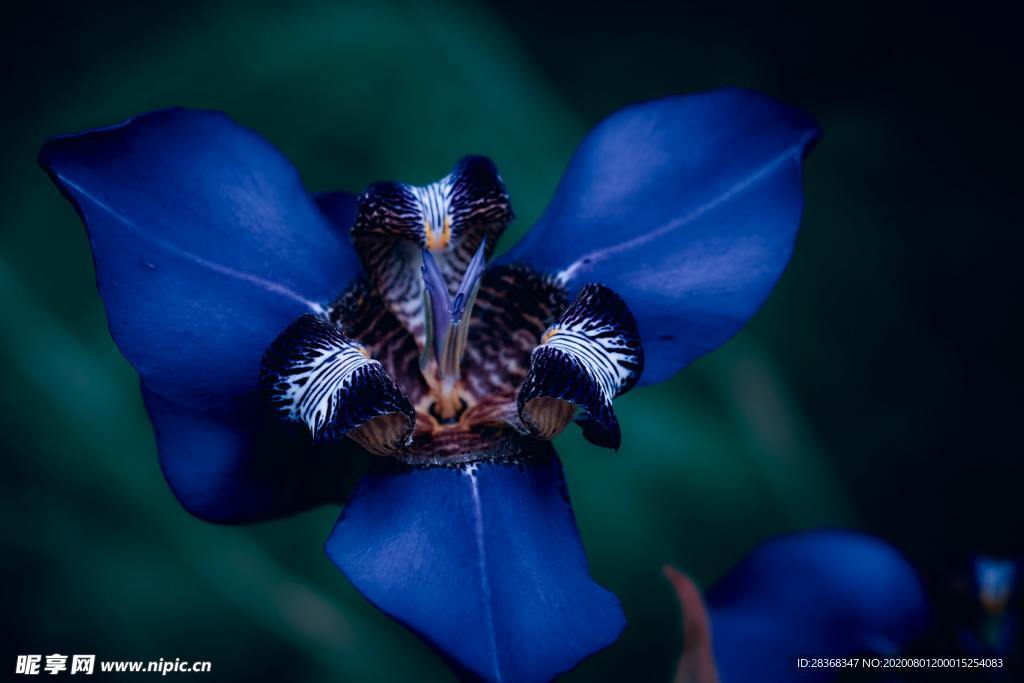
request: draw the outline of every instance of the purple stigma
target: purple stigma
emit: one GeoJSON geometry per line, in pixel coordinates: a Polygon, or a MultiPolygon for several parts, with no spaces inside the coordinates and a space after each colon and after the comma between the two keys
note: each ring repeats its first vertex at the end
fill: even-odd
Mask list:
{"type": "Polygon", "coordinates": [[[469,319],[481,278],[485,269],[486,239],[484,239],[468,265],[454,297],[450,296],[448,287],[436,258],[429,250],[423,250],[423,260],[422,275],[429,302],[430,345],[437,363],[439,379],[458,378],[461,359],[465,348],[469,319]]]}

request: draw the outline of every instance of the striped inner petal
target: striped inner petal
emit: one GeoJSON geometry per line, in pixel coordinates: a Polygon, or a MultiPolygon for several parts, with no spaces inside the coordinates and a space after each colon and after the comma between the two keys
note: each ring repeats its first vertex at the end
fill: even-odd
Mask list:
{"type": "Polygon", "coordinates": [[[476,252],[486,240],[485,256],[489,256],[495,244],[514,216],[505,187],[493,162],[483,157],[469,156],[459,161],[447,176],[429,185],[417,186],[390,182],[373,184],[360,196],[352,236],[358,253],[373,285],[393,313],[412,334],[421,350],[425,347],[427,322],[424,308],[421,269],[423,264],[422,251],[427,250],[434,256],[443,280],[451,295],[455,295],[476,252]]]}
{"type": "Polygon", "coordinates": [[[316,441],[335,440],[347,435],[373,453],[383,455],[393,454],[408,442],[415,422],[414,411],[408,399],[395,384],[380,362],[373,360],[360,344],[343,335],[337,326],[319,317],[307,314],[300,317],[281,333],[266,351],[261,368],[261,382],[272,406],[288,420],[305,423],[316,441]]]}
{"type": "Polygon", "coordinates": [[[414,406],[428,389],[420,370],[420,350],[401,322],[385,305],[382,299],[365,276],[361,276],[329,309],[328,317],[349,339],[357,339],[370,353],[371,357],[381,362],[384,367],[414,406]]]}
{"type": "Polygon", "coordinates": [[[563,288],[552,278],[518,265],[498,265],[490,268],[484,273],[474,307],[463,365],[463,377],[468,391],[478,400],[507,394],[511,396],[514,412],[515,394],[529,371],[531,354],[543,333],[567,307],[569,299],[563,288]]]}
{"type": "Polygon", "coordinates": [[[598,445],[618,449],[621,439],[620,429],[612,407],[612,399],[633,387],[643,369],[643,353],[636,321],[624,302],[614,291],[598,283],[584,286],[575,300],[555,323],[548,328],[531,355],[530,369],[517,397],[518,415],[526,429],[537,438],[549,439],[561,432],[579,408],[582,412],[578,420],[587,439],[598,445]]]}

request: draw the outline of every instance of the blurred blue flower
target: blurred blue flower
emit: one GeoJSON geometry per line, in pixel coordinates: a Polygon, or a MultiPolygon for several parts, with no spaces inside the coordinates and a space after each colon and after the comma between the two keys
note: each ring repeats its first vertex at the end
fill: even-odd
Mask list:
{"type": "Polygon", "coordinates": [[[633,106],[606,119],[581,143],[546,213],[526,238],[496,263],[486,263],[514,213],[496,165],[482,157],[465,157],[443,179],[425,186],[376,182],[359,195],[309,196],[293,167],[266,141],[219,113],[175,109],[146,114],[113,127],[51,139],[39,160],[86,223],[112,336],[141,377],[142,394],[156,432],[162,469],[176,496],[192,514],[218,523],[268,519],[342,497],[337,470],[351,452],[377,453],[326,543],[327,554],[369,601],[416,632],[466,675],[504,681],[546,681],[616,639],[625,624],[618,599],[592,581],[551,439],[576,417],[586,439],[616,449],[621,437],[611,400],[635,385],[662,381],[733,336],[765,300],[790,257],[802,207],[800,163],[819,131],[808,117],[762,95],[733,89],[633,106]]]}
{"type": "Polygon", "coordinates": [[[997,616],[1005,612],[1010,601],[1013,596],[1017,581],[1018,564],[1016,560],[1008,558],[998,558],[985,555],[980,555],[973,558],[974,577],[977,588],[978,600],[987,614],[997,616]]]}
{"type": "Polygon", "coordinates": [[[1006,660],[1006,666],[986,672],[988,681],[1012,681],[1019,666],[1022,641],[1019,610],[1015,609],[1015,599],[1019,577],[1019,561],[1014,558],[978,555],[971,558],[972,586],[977,609],[962,613],[955,627],[957,644],[961,650],[972,657],[985,658],[997,658],[1006,660]]]}
{"type": "Polygon", "coordinates": [[[799,660],[895,656],[925,629],[929,616],[924,590],[918,575],[898,551],[880,540],[855,532],[825,531],[784,536],[765,542],[746,556],[730,573],[707,592],[704,600],[691,580],[668,565],[664,570],[674,587],[683,612],[684,649],[676,673],[675,683],[766,683],[800,681],[808,683],[838,680],[850,672],[837,667],[799,666],[799,660]]]}

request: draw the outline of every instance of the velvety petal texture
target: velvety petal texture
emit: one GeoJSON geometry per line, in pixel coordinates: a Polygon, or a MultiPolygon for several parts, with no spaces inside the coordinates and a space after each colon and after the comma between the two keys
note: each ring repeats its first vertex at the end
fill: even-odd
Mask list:
{"type": "Polygon", "coordinates": [[[322,216],[289,162],[265,140],[220,113],[174,109],[139,116],[121,125],[49,140],[41,151],[40,162],[83,217],[92,244],[98,280],[114,339],[153,391],[199,407],[212,404],[256,386],[260,358],[269,341],[301,313],[319,311],[340,293],[359,269],[353,249],[322,216]]]}
{"type": "Polygon", "coordinates": [[[833,531],[799,534],[768,541],[748,555],[731,573],[705,595],[711,617],[713,648],[722,683],[766,683],[796,681],[834,681],[835,670],[795,668],[796,657],[840,657],[867,653],[894,655],[924,628],[928,616],[924,589],[914,570],[896,549],[877,539],[857,533],[833,531]]]}
{"type": "MultiPolygon", "coordinates": [[[[247,403],[258,387],[261,355],[276,335],[301,313],[321,312],[359,272],[358,260],[344,235],[330,224],[304,189],[293,166],[267,141],[218,112],[172,109],[143,115],[112,127],[51,139],[42,148],[39,162],[84,219],[92,246],[98,283],[114,339],[150,392],[196,412],[198,422],[223,418],[223,429],[242,420],[237,408],[247,403]]],[[[191,459],[197,449],[206,451],[210,467],[226,472],[240,466],[246,452],[212,447],[212,442],[242,444],[245,435],[223,433],[205,445],[180,438],[161,438],[161,459],[170,479],[187,476],[191,469],[174,465],[177,458],[191,459]]],[[[285,470],[296,465],[282,448],[276,463],[266,458],[259,467],[285,470]]],[[[171,481],[175,491],[192,490],[189,481],[171,481]]],[[[210,423],[195,432],[212,434],[220,428],[210,423]]],[[[215,516],[232,517],[226,507],[215,516]]],[[[249,518],[253,510],[245,509],[239,516],[249,518]]]]}
{"type": "Polygon", "coordinates": [[[581,659],[615,641],[625,624],[618,599],[592,581],[569,503],[560,463],[548,443],[539,443],[543,454],[522,462],[482,462],[460,467],[409,468],[381,459],[359,484],[326,545],[326,552],[358,590],[383,611],[411,628],[470,676],[489,681],[521,682],[546,681],[576,665],[581,659]]]}
{"type": "Polygon", "coordinates": [[[219,523],[240,523],[258,521],[295,512],[322,502],[341,502],[369,455],[350,440],[314,445],[304,425],[283,422],[266,407],[261,396],[254,394],[241,399],[230,410],[202,411],[187,407],[147,390],[143,384],[143,398],[156,434],[161,468],[175,496],[189,512],[207,521],[219,523]]]}
{"type": "Polygon", "coordinates": [[[604,120],[584,140],[571,161],[546,212],[529,234],[502,259],[506,262],[518,262],[557,276],[573,295],[582,285],[596,281],[622,296],[638,321],[647,360],[641,384],[662,381],[733,336],[761,306],[789,260],[802,211],[801,166],[806,150],[820,135],[815,122],[803,113],[757,93],[736,89],[725,89],[697,95],[674,97],[630,107],[604,120]]]}
{"type": "Polygon", "coordinates": [[[355,220],[357,209],[357,196],[350,193],[337,191],[318,193],[314,195],[314,200],[324,215],[346,242],[349,240],[349,232],[355,220]]]}

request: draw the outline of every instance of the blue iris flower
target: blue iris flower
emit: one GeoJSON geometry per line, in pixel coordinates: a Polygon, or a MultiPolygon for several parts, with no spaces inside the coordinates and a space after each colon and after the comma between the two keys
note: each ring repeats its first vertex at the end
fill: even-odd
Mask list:
{"type": "Polygon", "coordinates": [[[676,683],[753,683],[824,682],[842,678],[842,667],[809,665],[815,659],[894,657],[926,629],[929,615],[924,588],[915,570],[895,548],[873,537],[848,531],[816,531],[775,538],[760,544],[702,598],[694,583],[672,567],[664,567],[683,610],[683,653],[676,672],[676,683]]]}
{"type": "Polygon", "coordinates": [[[617,449],[622,438],[611,400],[634,386],[663,381],[734,335],[764,302],[790,257],[802,209],[801,163],[819,130],[808,116],[758,93],[730,89],[636,105],[611,116],[592,131],[576,151],[548,209],[527,237],[496,262],[486,263],[514,213],[496,165],[482,157],[464,157],[443,179],[425,186],[375,182],[360,194],[309,195],[294,168],[268,142],[219,113],[174,109],[145,114],[113,127],[50,139],[41,150],[40,163],[79,212],[91,239],[98,282],[114,340],[138,373],[166,479],[185,509],[204,519],[225,524],[271,518],[341,498],[338,465],[357,453],[376,453],[326,543],[326,553],[364,597],[418,634],[466,675],[494,681],[547,681],[616,639],[626,623],[617,598],[591,580],[552,439],[574,419],[595,444],[617,449]]]}

